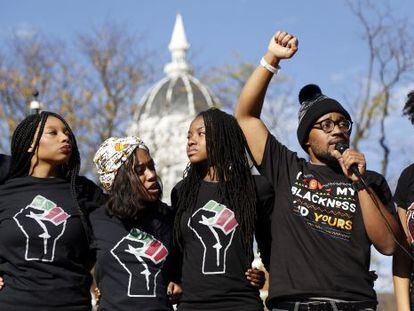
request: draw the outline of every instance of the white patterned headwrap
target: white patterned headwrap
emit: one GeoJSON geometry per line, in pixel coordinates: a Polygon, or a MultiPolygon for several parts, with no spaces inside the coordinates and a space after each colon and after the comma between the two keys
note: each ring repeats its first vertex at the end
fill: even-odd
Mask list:
{"type": "Polygon", "coordinates": [[[99,175],[99,179],[102,185],[107,191],[111,190],[114,180],[119,169],[123,164],[136,149],[137,148],[143,149],[149,152],[148,148],[140,138],[135,136],[128,136],[124,137],[113,137],[109,138],[102,143],[95,155],[93,160],[96,166],[99,175]]]}

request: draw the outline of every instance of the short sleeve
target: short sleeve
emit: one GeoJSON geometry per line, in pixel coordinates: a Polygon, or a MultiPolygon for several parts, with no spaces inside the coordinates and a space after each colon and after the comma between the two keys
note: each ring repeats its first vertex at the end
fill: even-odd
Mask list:
{"type": "Polygon", "coordinates": [[[105,204],[107,200],[107,196],[100,187],[97,186],[94,182],[83,176],[79,176],[77,182],[77,187],[78,201],[79,205],[86,214],[88,214],[97,208],[105,204]]]}
{"type": "Polygon", "coordinates": [[[387,182],[383,176],[382,175],[372,171],[368,171],[366,175],[366,182],[370,188],[374,191],[382,203],[388,210],[391,214],[395,215],[396,211],[392,197],[392,194],[387,182]]]}
{"type": "Polygon", "coordinates": [[[269,134],[266,143],[262,163],[257,166],[258,170],[262,175],[266,177],[273,187],[278,183],[279,179],[283,174],[283,170],[290,167],[294,164],[298,163],[299,159],[296,153],[291,151],[285,146],[278,141],[273,135],[269,134]]]}
{"type": "Polygon", "coordinates": [[[398,207],[405,209],[409,209],[408,208],[414,201],[414,163],[405,169],[404,169],[399,178],[394,196],[394,201],[398,207]]]}

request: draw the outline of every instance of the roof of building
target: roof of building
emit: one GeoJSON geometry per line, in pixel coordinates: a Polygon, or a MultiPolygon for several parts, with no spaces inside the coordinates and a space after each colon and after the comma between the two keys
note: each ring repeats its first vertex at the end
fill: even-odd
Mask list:
{"type": "Polygon", "coordinates": [[[218,99],[210,92],[208,88],[192,75],[192,70],[191,65],[187,62],[186,55],[190,45],[187,40],[181,15],[177,15],[169,47],[172,57],[171,62],[165,65],[164,70],[166,76],[149,89],[143,97],[141,101],[142,105],[138,113],[137,119],[140,120],[143,116],[147,117],[156,116],[161,117],[169,115],[173,113],[180,113],[187,114],[192,116],[211,107],[220,105],[218,99]]]}

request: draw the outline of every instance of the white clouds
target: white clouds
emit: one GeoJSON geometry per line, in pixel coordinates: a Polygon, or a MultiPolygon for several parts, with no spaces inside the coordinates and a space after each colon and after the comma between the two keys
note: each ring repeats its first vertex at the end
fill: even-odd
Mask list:
{"type": "Polygon", "coordinates": [[[22,40],[29,39],[36,35],[39,31],[38,27],[35,26],[26,22],[22,22],[10,27],[2,28],[0,31],[0,38],[7,38],[11,36],[14,36],[22,40]]]}
{"type": "Polygon", "coordinates": [[[29,39],[36,35],[38,33],[38,29],[35,26],[28,23],[21,23],[12,29],[12,33],[17,37],[20,39],[29,39]]]}

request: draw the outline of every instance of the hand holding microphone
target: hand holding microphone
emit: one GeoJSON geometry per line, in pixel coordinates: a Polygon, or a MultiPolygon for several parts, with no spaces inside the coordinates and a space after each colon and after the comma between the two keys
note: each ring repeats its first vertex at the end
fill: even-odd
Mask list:
{"type": "Polygon", "coordinates": [[[353,181],[359,181],[365,173],[366,169],[366,164],[364,155],[352,149],[350,149],[348,144],[344,142],[339,142],[335,144],[335,150],[333,154],[337,159],[344,173],[347,177],[353,181]]]}

